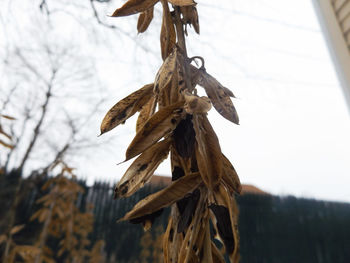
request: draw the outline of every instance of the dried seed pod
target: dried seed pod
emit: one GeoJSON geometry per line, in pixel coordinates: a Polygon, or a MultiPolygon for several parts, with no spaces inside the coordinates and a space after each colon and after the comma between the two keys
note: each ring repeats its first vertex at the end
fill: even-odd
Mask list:
{"type": "Polygon", "coordinates": [[[170,3],[177,6],[184,6],[193,5],[196,3],[192,0],[169,0],[170,3]]]}
{"type": "Polygon", "coordinates": [[[144,106],[150,99],[153,95],[153,84],[148,84],[123,99],[116,104],[108,111],[103,120],[101,124],[100,131],[101,129],[101,134],[105,133],[111,130],[120,124],[125,122],[128,118],[132,116],[144,106]]]}
{"type": "Polygon", "coordinates": [[[141,13],[140,14],[138,20],[137,27],[138,33],[142,33],[146,31],[150,24],[153,19],[154,8],[152,5],[152,7],[148,9],[141,13]]]}
{"type": "Polygon", "coordinates": [[[160,36],[161,52],[161,54],[164,61],[172,51],[175,46],[176,41],[176,37],[175,28],[173,23],[171,14],[169,10],[168,3],[166,0],[161,0],[161,1],[163,8],[163,14],[161,30],[160,36]]]}
{"type": "Polygon", "coordinates": [[[229,90],[220,84],[215,78],[210,75],[203,69],[200,72],[200,76],[198,80],[199,83],[205,90],[214,107],[222,116],[236,124],[239,124],[239,118],[235,108],[228,94],[227,94],[229,90]]]}
{"type": "Polygon", "coordinates": [[[142,153],[130,166],[125,173],[115,188],[114,198],[127,197],[131,195],[139,189],[146,183],[150,180],[154,172],[162,161],[166,159],[168,155],[171,142],[170,138],[169,138],[155,144],[142,153]]]}
{"type": "Polygon", "coordinates": [[[144,199],[140,201],[134,206],[132,210],[127,213],[121,220],[129,220],[140,217],[145,215],[150,214],[163,208],[169,206],[182,198],[189,192],[193,191],[201,182],[199,173],[193,173],[185,176],[176,181],[166,188],[153,194],[148,196],[144,199]]]}
{"type": "Polygon", "coordinates": [[[180,215],[180,219],[178,223],[177,232],[179,233],[183,232],[187,229],[190,224],[198,202],[200,197],[200,191],[197,189],[191,193],[187,195],[176,203],[179,210],[180,215]]]}
{"type": "Polygon", "coordinates": [[[138,132],[150,117],[154,114],[157,102],[156,104],[156,100],[157,101],[155,97],[152,97],[142,108],[138,117],[136,125],[136,132],[138,132]]]}
{"type": "Polygon", "coordinates": [[[180,9],[183,16],[183,23],[186,24],[193,25],[194,28],[196,33],[199,34],[200,32],[199,25],[198,14],[197,10],[195,6],[181,6],[180,9]]]}
{"type": "Polygon", "coordinates": [[[222,164],[221,151],[218,139],[215,133],[206,116],[202,114],[195,114],[193,117],[194,128],[196,135],[196,145],[195,149],[198,166],[201,175],[203,179],[207,186],[210,190],[214,190],[220,182],[222,174],[222,164]]]}
{"type": "Polygon", "coordinates": [[[173,240],[174,231],[172,225],[173,227],[173,221],[172,217],[169,217],[169,221],[165,232],[163,238],[163,247],[164,263],[169,263],[171,262],[169,244],[171,244],[173,240]]]}
{"type": "Polygon", "coordinates": [[[174,48],[170,55],[166,58],[156,75],[154,86],[154,92],[158,95],[159,91],[166,87],[169,84],[176,69],[177,53],[177,48],[174,48]]]}
{"type": "Polygon", "coordinates": [[[173,131],[182,118],[183,116],[183,111],[182,107],[184,102],[179,102],[174,104],[167,107],[161,109],[150,118],[139,131],[136,135],[128,148],[126,152],[126,161],[136,156],[151,146],[163,137],[173,131]]]}
{"type": "Polygon", "coordinates": [[[201,75],[199,79],[199,83],[204,89],[212,103],[213,103],[214,107],[223,117],[236,124],[239,124],[239,120],[237,112],[230,98],[227,94],[227,90],[214,78],[203,70],[201,70],[201,75]]]}
{"type": "Polygon", "coordinates": [[[231,223],[229,211],[225,206],[213,204],[208,207],[213,211],[217,220],[216,226],[219,234],[224,243],[227,252],[230,254],[233,252],[235,244],[234,243],[234,238],[231,223]]]}
{"type": "Polygon", "coordinates": [[[240,194],[242,187],[237,173],[232,165],[225,155],[222,154],[223,164],[223,174],[222,179],[225,184],[230,191],[230,195],[231,194],[235,193],[240,194]]]}
{"type": "Polygon", "coordinates": [[[112,15],[110,16],[115,17],[127,16],[132,15],[141,12],[143,12],[149,9],[155,5],[158,1],[159,0],[129,0],[120,8],[116,9],[112,15]]]}
{"type": "Polygon", "coordinates": [[[220,186],[214,192],[214,197],[217,203],[216,206],[220,206],[219,210],[220,210],[219,214],[214,214],[218,222],[220,217],[222,227],[221,231],[225,232],[222,234],[219,233],[225,244],[226,250],[229,255],[231,262],[239,262],[239,245],[238,222],[238,209],[235,202],[233,198],[228,192],[226,188],[222,185],[218,185],[220,186]],[[230,224],[232,232],[227,228],[229,228],[227,224],[230,224]],[[227,234],[230,234],[232,233],[232,237],[227,234]],[[227,210],[223,209],[222,207],[226,208],[227,210]]]}

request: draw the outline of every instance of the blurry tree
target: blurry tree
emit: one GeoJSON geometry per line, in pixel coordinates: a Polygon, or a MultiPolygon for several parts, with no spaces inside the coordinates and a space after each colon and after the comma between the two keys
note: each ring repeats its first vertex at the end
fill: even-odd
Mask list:
{"type": "Polygon", "coordinates": [[[152,234],[149,230],[145,231],[141,239],[140,238],[141,252],[139,258],[139,262],[145,263],[152,262],[162,262],[163,260],[163,254],[162,250],[163,242],[163,234],[164,228],[160,223],[155,229],[153,237],[152,234]]]}
{"type": "Polygon", "coordinates": [[[142,249],[140,255],[140,262],[143,263],[148,263],[151,257],[151,253],[152,245],[153,242],[151,233],[148,231],[146,231],[142,237],[140,241],[140,242],[142,249]]]}
{"type": "MultiPolygon", "coordinates": [[[[6,115],[0,114],[0,136],[1,134],[0,141],[0,146],[5,147],[11,149],[15,148],[14,147],[11,143],[12,139],[11,135],[9,135],[2,127],[2,123],[1,125],[2,119],[14,120],[14,118],[10,116],[6,115]],[[3,138],[4,137],[6,138],[4,141],[3,138]],[[7,140],[7,143],[6,141],[7,140]]],[[[0,173],[1,173],[5,172],[1,170],[1,166],[0,168],[0,173]]]]}
{"type": "Polygon", "coordinates": [[[95,137],[95,133],[87,128],[87,124],[96,113],[101,102],[98,81],[95,75],[93,66],[86,57],[79,53],[77,48],[60,43],[41,36],[33,35],[31,43],[19,44],[8,49],[8,53],[4,61],[2,84],[5,88],[0,94],[0,115],[5,112],[15,116],[17,120],[1,126],[2,134],[11,140],[11,144],[5,144],[7,149],[0,151],[0,167],[2,171],[2,176],[17,174],[17,184],[13,185],[13,201],[6,215],[2,215],[2,219],[7,225],[7,236],[15,224],[15,212],[21,198],[22,175],[46,175],[53,165],[68,157],[78,156],[82,149],[93,146],[90,138],[95,137]]]}
{"type": "MultiPolygon", "coordinates": [[[[103,243],[98,240],[90,252],[91,243],[87,235],[93,231],[93,221],[92,206],[87,203],[86,212],[81,212],[77,204],[78,196],[82,194],[85,190],[76,182],[72,169],[62,162],[59,163],[63,166],[59,175],[48,180],[41,189],[49,192],[36,202],[42,204],[42,208],[32,215],[32,220],[37,219],[43,226],[37,245],[39,252],[36,256],[35,263],[47,262],[48,263],[55,262],[54,258],[64,258],[64,262],[73,263],[81,263],[93,258],[103,260],[103,243]],[[59,240],[59,249],[56,256],[47,242],[49,236],[59,240]]],[[[104,262],[102,261],[94,261],[97,262],[104,262]]]]}

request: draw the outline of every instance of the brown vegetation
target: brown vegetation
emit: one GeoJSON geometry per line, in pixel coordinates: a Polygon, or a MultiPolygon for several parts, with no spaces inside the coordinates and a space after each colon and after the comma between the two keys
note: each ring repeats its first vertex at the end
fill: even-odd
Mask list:
{"type": "MultiPolygon", "coordinates": [[[[115,198],[121,198],[130,196],[150,180],[157,167],[170,154],[172,170],[172,183],[166,188],[147,197],[139,202],[120,220],[128,220],[133,223],[142,223],[145,229],[149,228],[165,206],[172,206],[171,216],[163,240],[163,248],[164,262],[225,262],[222,254],[213,241],[210,231],[210,220],[218,238],[224,245],[231,262],[239,262],[239,242],[237,222],[238,214],[234,194],[240,193],[241,186],[237,173],[230,162],[221,151],[219,141],[207,117],[207,113],[213,106],[224,118],[238,125],[239,118],[231,100],[234,94],[206,72],[203,58],[198,56],[188,57],[185,39],[188,23],[199,33],[198,15],[195,2],[191,0],[161,0],[163,15],[160,37],[162,64],[155,77],[154,83],[145,86],[121,100],[108,111],[101,125],[101,134],[109,131],[125,121],[139,111],[136,129],[136,135],[126,151],[126,161],[137,156],[115,188],[115,198]],[[205,90],[207,96],[197,96],[197,84],[205,90]],[[198,61],[202,62],[199,68],[190,63],[198,61]]],[[[159,0],[129,0],[111,16],[116,17],[139,14],[137,32],[145,32],[153,17],[153,7],[159,0]]]]}

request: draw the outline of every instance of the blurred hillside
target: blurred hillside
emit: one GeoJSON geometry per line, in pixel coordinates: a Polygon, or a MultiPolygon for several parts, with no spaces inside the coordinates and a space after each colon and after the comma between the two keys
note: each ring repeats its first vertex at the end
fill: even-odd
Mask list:
{"type": "MultiPolygon", "coordinates": [[[[236,198],[240,209],[239,226],[241,245],[241,257],[243,263],[265,262],[269,263],[320,262],[347,262],[350,257],[350,204],[303,199],[299,199],[292,197],[281,197],[263,194],[252,194],[248,192],[236,198]]],[[[166,225],[169,211],[165,210],[155,221],[151,230],[147,232],[142,231],[142,226],[123,222],[117,223],[116,220],[122,217],[140,199],[164,186],[157,185],[155,181],[162,181],[161,177],[156,177],[153,183],[147,185],[130,198],[118,200],[112,200],[113,187],[107,183],[97,182],[89,188],[83,181],[76,182],[85,190],[78,194],[75,204],[83,213],[90,202],[93,206],[93,229],[88,236],[90,244],[87,246],[87,250],[91,250],[93,244],[100,240],[105,242],[104,250],[105,262],[161,262],[161,248],[159,235],[166,225]]],[[[25,228],[13,237],[15,244],[32,245],[36,243],[44,225],[28,219],[41,207],[35,202],[46,194],[41,188],[49,177],[33,176],[24,181],[21,191],[22,195],[20,205],[17,210],[16,225],[25,224],[25,228]]],[[[1,175],[0,194],[0,236],[6,227],[6,215],[13,199],[16,177],[12,175],[1,175]]],[[[47,240],[47,244],[51,249],[56,262],[64,262],[64,256],[58,257],[58,239],[52,237],[47,240]]],[[[4,243],[0,246],[2,254],[4,249],[4,243]]]]}

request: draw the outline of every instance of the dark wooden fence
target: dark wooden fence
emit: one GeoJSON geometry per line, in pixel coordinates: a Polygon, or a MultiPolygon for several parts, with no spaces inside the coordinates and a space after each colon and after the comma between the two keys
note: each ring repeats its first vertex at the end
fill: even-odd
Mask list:
{"type": "MultiPolygon", "coordinates": [[[[245,195],[237,198],[240,210],[239,227],[241,242],[241,263],[248,263],[335,263],[350,263],[350,204],[346,203],[329,202],[291,197],[283,197],[264,195],[245,195]]],[[[80,182],[86,190],[84,194],[79,197],[78,204],[83,209],[87,203],[93,203],[95,217],[94,230],[90,237],[92,241],[104,239],[106,243],[106,252],[110,261],[119,263],[134,262],[140,262],[139,257],[141,251],[140,240],[143,234],[142,226],[126,222],[116,223],[117,219],[123,216],[125,212],[132,208],[135,203],[146,195],[159,189],[147,186],[128,199],[112,200],[112,187],[106,183],[98,182],[88,188],[84,182],[80,182]]],[[[38,208],[34,201],[44,194],[39,190],[45,179],[28,179],[23,190],[23,200],[17,212],[17,224],[26,223],[27,227],[19,238],[18,243],[29,243],[33,241],[36,233],[40,231],[41,225],[34,222],[29,222],[29,218],[38,208]]],[[[12,177],[7,176],[0,178],[0,231],[3,231],[6,225],[6,212],[11,203],[11,190],[15,181],[12,177]]],[[[168,217],[170,211],[165,210],[155,223],[153,229],[160,225],[165,228],[168,217]]],[[[155,231],[151,229],[151,235],[156,236],[155,231]]]]}

